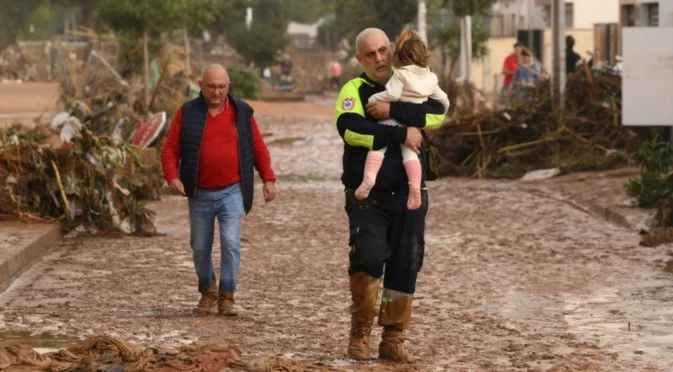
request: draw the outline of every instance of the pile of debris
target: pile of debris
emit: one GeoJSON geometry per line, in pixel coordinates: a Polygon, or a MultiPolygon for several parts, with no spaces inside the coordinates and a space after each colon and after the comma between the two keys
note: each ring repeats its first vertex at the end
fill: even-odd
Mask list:
{"type": "Polygon", "coordinates": [[[227,369],[241,370],[253,372],[276,371],[336,371],[336,369],[318,364],[305,364],[277,357],[263,358],[248,362],[242,360],[240,350],[227,342],[198,342],[192,345],[183,346],[178,349],[170,348],[147,348],[117,340],[108,336],[100,335],[88,338],[73,345],[67,349],[52,353],[40,354],[30,347],[23,345],[0,347],[0,370],[17,372],[30,371],[79,371],[83,372],[116,371],[138,372],[148,371],[218,372],[227,369]]]}
{"type": "Polygon", "coordinates": [[[57,148],[45,143],[48,133],[42,126],[28,131],[17,125],[0,134],[0,179],[3,183],[0,195],[0,218],[18,218],[25,221],[61,221],[65,229],[70,230],[81,226],[92,232],[102,231],[109,232],[156,234],[152,219],[152,213],[145,208],[142,201],[156,197],[150,190],[159,189],[160,171],[157,167],[144,167],[138,156],[134,147],[126,142],[103,136],[94,136],[86,128],[65,146],[57,148]],[[138,169],[132,175],[129,170],[133,165],[138,169]]]}
{"type": "Polygon", "coordinates": [[[173,114],[185,100],[190,82],[180,63],[170,59],[155,59],[151,66],[152,73],[147,89],[142,78],[132,75],[124,79],[102,55],[92,50],[87,61],[75,60],[65,66],[61,86],[61,103],[65,110],[54,117],[48,126],[39,126],[29,131],[17,125],[0,134],[0,180],[3,191],[0,195],[0,218],[17,218],[27,221],[62,221],[67,230],[75,228],[93,231],[152,234],[156,232],[149,212],[143,205],[144,201],[157,199],[166,187],[157,158],[168,127],[168,116],[173,114]]]}
{"type": "Polygon", "coordinates": [[[640,142],[662,132],[662,128],[629,128],[621,126],[621,77],[605,71],[595,71],[591,74],[588,70],[569,76],[566,86],[563,114],[552,110],[549,81],[543,82],[529,91],[526,99],[500,111],[482,110],[476,113],[459,114],[451,118],[440,130],[429,133],[431,140],[438,148],[443,161],[442,174],[447,175],[489,177],[519,177],[531,170],[543,168],[559,168],[563,171],[583,171],[608,169],[627,164],[630,151],[635,150],[640,142]]]}

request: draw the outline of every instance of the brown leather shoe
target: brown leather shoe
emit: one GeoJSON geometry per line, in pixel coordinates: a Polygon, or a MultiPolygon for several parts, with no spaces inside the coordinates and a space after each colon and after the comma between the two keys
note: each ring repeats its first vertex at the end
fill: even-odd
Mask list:
{"type": "Polygon", "coordinates": [[[234,309],[235,300],[234,299],[234,292],[224,292],[220,293],[217,301],[218,309],[218,314],[229,316],[238,316],[238,311],[234,309]]]}
{"type": "Polygon", "coordinates": [[[350,288],[352,296],[352,304],[350,308],[351,314],[351,322],[350,339],[347,351],[347,356],[352,359],[357,360],[368,360],[371,358],[370,341],[370,336],[373,323],[377,312],[376,307],[379,285],[379,281],[373,277],[363,273],[356,273],[350,277],[350,288]]]}
{"type": "Polygon", "coordinates": [[[193,311],[196,314],[205,314],[209,313],[213,311],[216,305],[218,300],[217,289],[217,280],[212,280],[209,287],[199,288],[199,291],[202,295],[197,306],[193,311]]]}

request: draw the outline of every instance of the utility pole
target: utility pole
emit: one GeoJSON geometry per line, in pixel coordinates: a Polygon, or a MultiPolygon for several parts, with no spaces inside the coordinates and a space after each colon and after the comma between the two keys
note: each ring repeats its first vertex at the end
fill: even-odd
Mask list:
{"type": "Polygon", "coordinates": [[[527,46],[531,51],[532,52],[534,47],[533,40],[533,1],[535,0],[526,0],[527,4],[527,10],[526,21],[528,32],[527,42],[527,46]]]}
{"type": "Polygon", "coordinates": [[[565,21],[565,7],[564,0],[552,0],[552,79],[551,83],[552,91],[552,103],[553,109],[562,112],[565,83],[565,51],[564,47],[565,21]]]}
{"type": "Polygon", "coordinates": [[[471,15],[464,16],[465,30],[465,34],[464,43],[466,54],[465,52],[466,74],[466,82],[470,82],[471,72],[472,50],[472,38],[471,15]]]}
{"type": "Polygon", "coordinates": [[[191,74],[191,56],[190,43],[188,31],[186,27],[184,27],[183,30],[183,38],[185,50],[185,71],[188,76],[192,75],[191,74]]]}
{"type": "Polygon", "coordinates": [[[471,15],[467,15],[460,18],[460,55],[459,59],[460,65],[460,71],[463,78],[466,83],[470,80],[472,54],[471,29],[471,15]]]}
{"type": "MultiPolygon", "coordinates": [[[[514,31],[515,35],[517,34],[519,29],[523,27],[522,26],[520,19],[520,15],[522,11],[522,4],[523,0],[517,0],[516,6],[515,10],[516,8],[514,23],[512,27],[514,31]]],[[[503,15],[503,23],[506,23],[506,19],[503,15]]]]}
{"type": "Polygon", "coordinates": [[[427,10],[426,5],[424,0],[418,0],[418,8],[417,12],[418,18],[417,25],[418,23],[418,31],[420,36],[423,41],[427,44],[427,27],[426,16],[427,10]]]}

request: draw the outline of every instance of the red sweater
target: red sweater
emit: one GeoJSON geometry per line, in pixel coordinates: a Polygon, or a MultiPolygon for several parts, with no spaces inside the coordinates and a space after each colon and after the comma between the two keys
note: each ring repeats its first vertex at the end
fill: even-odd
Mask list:
{"type": "MultiPolygon", "coordinates": [[[[216,115],[208,114],[204,131],[199,157],[197,186],[201,188],[208,189],[217,189],[237,183],[241,180],[237,131],[235,127],[235,108],[228,100],[223,110],[216,115]]],[[[172,121],[166,142],[161,153],[161,158],[164,177],[169,182],[179,177],[177,171],[180,158],[180,141],[182,122],[182,107],[176,113],[172,121]]],[[[275,181],[275,174],[271,167],[270,155],[254,117],[251,120],[254,147],[255,167],[263,181],[275,181]]]]}
{"type": "MultiPolygon", "coordinates": [[[[518,66],[517,60],[517,56],[516,55],[512,53],[507,57],[506,58],[504,62],[504,67],[511,71],[515,71],[517,70],[518,66]]],[[[504,80],[504,86],[507,87],[510,85],[514,75],[514,72],[510,73],[512,74],[506,74],[504,80]]]]}

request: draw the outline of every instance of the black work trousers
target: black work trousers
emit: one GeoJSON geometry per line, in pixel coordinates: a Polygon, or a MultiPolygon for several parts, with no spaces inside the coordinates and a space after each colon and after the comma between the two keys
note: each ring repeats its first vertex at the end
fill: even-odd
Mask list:
{"type": "Polygon", "coordinates": [[[424,254],[424,239],[425,219],[428,208],[428,198],[427,191],[423,190],[421,207],[415,210],[407,210],[407,193],[377,193],[372,191],[367,199],[358,200],[352,190],[346,190],[346,203],[345,207],[349,220],[350,235],[349,244],[351,248],[349,256],[349,276],[359,272],[363,272],[376,278],[384,277],[383,282],[385,289],[412,295],[415,291],[417,276],[422,266],[424,254]]]}

